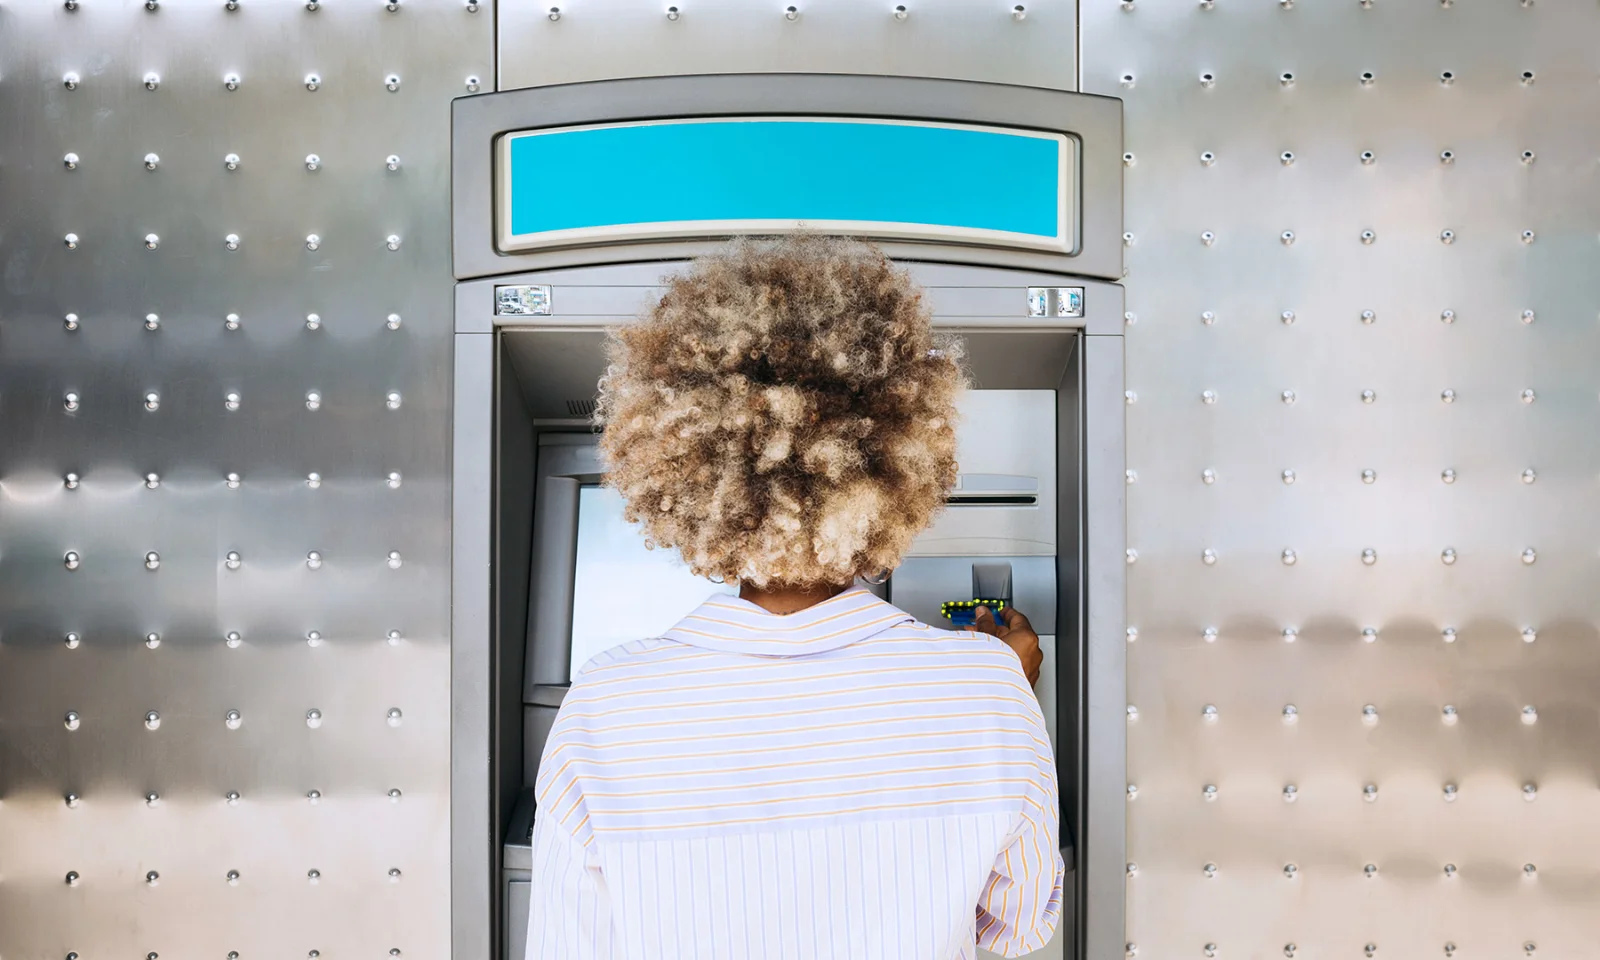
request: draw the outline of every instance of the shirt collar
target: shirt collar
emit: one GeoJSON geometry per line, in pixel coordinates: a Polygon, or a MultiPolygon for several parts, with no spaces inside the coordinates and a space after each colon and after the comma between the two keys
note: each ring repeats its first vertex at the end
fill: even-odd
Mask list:
{"type": "Polygon", "coordinates": [[[901,624],[915,622],[913,617],[858,586],[810,607],[787,615],[774,614],[738,596],[717,595],[707,600],[661,636],[700,648],[762,656],[798,656],[833,650],[867,638],[901,624]]]}

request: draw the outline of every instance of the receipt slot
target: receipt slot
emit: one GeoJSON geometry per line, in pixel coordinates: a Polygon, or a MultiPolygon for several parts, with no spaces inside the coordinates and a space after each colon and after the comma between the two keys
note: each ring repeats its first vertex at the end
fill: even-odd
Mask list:
{"type": "Polygon", "coordinates": [[[669,551],[648,551],[602,479],[592,416],[607,327],[628,323],[660,295],[662,280],[732,234],[810,229],[874,239],[922,287],[937,326],[963,339],[974,388],[963,397],[958,432],[959,477],[945,509],[876,592],[930,625],[962,626],[979,600],[1024,611],[1040,635],[1045,658],[1036,690],[1056,754],[1068,879],[1062,928],[1044,955],[1110,960],[1123,952],[1124,795],[1123,450],[1120,104],[1097,97],[954,81],[773,75],[659,78],[539,88],[457,100],[454,127],[455,369],[452,903],[455,954],[521,960],[526,948],[535,776],[545,740],[576,669],[604,648],[661,632],[712,593],[736,589],[692,576],[669,551]],[[802,185],[729,173],[763,157],[816,173],[802,185]],[[695,168],[701,158],[724,174],[677,176],[669,197],[646,182],[664,164],[695,168]],[[919,166],[918,175],[900,183],[875,171],[919,166]]]}

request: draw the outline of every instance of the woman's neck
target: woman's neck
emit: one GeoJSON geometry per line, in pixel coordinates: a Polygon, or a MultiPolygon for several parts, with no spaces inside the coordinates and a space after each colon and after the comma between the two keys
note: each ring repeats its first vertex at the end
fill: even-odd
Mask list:
{"type": "Polygon", "coordinates": [[[791,614],[827,600],[849,589],[853,584],[794,587],[778,584],[772,584],[766,587],[758,587],[744,582],[740,587],[740,597],[761,607],[771,613],[781,615],[791,614]]]}

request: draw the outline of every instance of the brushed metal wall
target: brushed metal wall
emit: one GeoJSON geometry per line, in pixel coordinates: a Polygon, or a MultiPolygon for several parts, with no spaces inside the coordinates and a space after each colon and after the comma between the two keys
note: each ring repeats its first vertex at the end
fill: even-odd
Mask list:
{"type": "Polygon", "coordinates": [[[11,957],[438,957],[449,953],[449,509],[450,295],[448,196],[449,100],[492,78],[492,10],[463,3],[37,1],[0,5],[0,817],[0,955],[11,957]]]}
{"type": "Polygon", "coordinates": [[[548,84],[619,78],[716,73],[840,73],[975,80],[1077,91],[1076,0],[984,0],[906,0],[902,2],[862,2],[858,0],[699,0],[677,3],[648,0],[556,0],[552,3],[506,2],[498,7],[498,89],[505,90],[548,84]]]}
{"type": "Polygon", "coordinates": [[[1126,99],[1129,485],[1128,954],[1143,957],[1576,957],[1596,955],[1600,668],[1600,411],[1599,104],[1595,75],[1600,11],[1593,3],[1515,1],[1105,0],[1082,6],[1083,89],[1126,99]]]}

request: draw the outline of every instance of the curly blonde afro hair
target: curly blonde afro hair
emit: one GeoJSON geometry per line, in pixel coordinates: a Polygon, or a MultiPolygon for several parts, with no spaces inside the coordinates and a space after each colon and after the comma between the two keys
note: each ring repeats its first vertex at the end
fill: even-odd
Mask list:
{"type": "Polygon", "coordinates": [[[741,240],[665,281],[666,293],[638,322],[612,332],[596,415],[608,483],[624,496],[628,521],[641,523],[650,545],[677,549],[697,575],[764,586],[835,585],[895,568],[915,537],[940,512],[956,476],[955,403],[965,384],[957,342],[935,337],[928,309],[914,281],[868,242],[803,235],[784,239],[741,240]]]}

